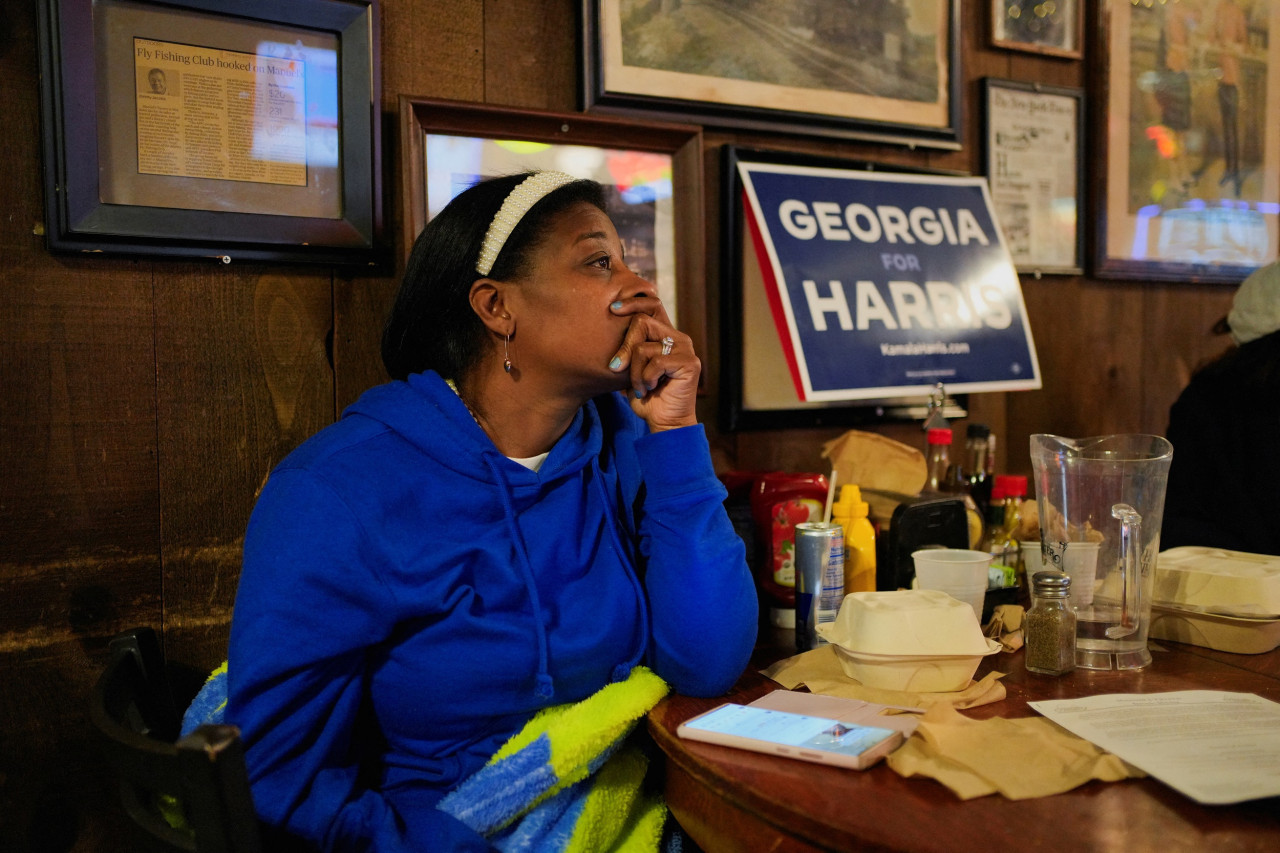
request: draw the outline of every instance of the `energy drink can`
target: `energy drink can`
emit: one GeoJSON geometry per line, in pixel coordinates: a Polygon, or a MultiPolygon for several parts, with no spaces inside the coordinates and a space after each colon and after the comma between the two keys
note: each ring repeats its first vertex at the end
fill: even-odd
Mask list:
{"type": "Polygon", "coordinates": [[[796,620],[796,642],[798,651],[806,651],[827,642],[816,633],[817,624],[835,621],[843,596],[844,546],[842,527],[838,523],[824,522],[804,522],[795,526],[796,620]]]}

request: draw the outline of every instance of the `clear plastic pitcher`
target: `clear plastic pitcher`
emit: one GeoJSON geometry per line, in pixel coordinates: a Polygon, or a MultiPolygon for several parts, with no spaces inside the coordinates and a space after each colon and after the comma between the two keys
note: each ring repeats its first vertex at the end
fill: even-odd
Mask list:
{"type": "Polygon", "coordinates": [[[1152,663],[1147,644],[1154,581],[1168,472],[1173,449],[1167,439],[1151,435],[1117,435],[1076,439],[1038,433],[1031,436],[1030,445],[1041,534],[1042,563],[1072,576],[1073,600],[1077,608],[1077,666],[1092,669],[1138,670],[1152,663]]]}

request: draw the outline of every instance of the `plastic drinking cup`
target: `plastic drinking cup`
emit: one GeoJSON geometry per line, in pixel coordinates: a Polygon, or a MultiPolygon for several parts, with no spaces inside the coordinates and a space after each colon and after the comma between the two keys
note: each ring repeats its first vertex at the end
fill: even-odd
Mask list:
{"type": "Polygon", "coordinates": [[[1063,571],[1071,578],[1070,595],[1070,604],[1076,608],[1088,607],[1093,604],[1097,565],[1100,543],[1076,541],[1065,543],[1063,554],[1063,571]]]}
{"type": "Polygon", "coordinates": [[[952,597],[969,605],[972,609],[977,620],[981,621],[981,616],[985,601],[985,594],[988,587],[986,583],[977,588],[967,587],[933,587],[939,591],[945,592],[952,597]]]}
{"type": "Polygon", "coordinates": [[[1019,542],[1020,552],[1022,558],[1025,576],[1030,579],[1035,573],[1042,570],[1043,564],[1041,550],[1041,544],[1039,540],[1025,540],[1019,542]]]}
{"type": "Polygon", "coordinates": [[[916,574],[916,587],[922,589],[933,589],[945,592],[971,605],[977,619],[980,623],[988,581],[988,568],[991,562],[991,555],[983,551],[955,549],[922,549],[912,553],[916,574]]]}

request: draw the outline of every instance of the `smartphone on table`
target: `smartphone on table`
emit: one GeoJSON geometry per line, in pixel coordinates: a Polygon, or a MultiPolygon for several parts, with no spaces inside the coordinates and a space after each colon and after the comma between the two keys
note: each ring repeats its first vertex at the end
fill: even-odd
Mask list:
{"type": "Polygon", "coordinates": [[[678,725],[676,734],[680,737],[814,762],[864,770],[895,749],[905,740],[902,731],[750,705],[726,703],[678,725]]]}

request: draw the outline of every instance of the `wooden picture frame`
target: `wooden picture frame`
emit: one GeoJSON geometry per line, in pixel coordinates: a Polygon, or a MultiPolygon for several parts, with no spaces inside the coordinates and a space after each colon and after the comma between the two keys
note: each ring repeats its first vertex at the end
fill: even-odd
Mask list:
{"type": "Polygon", "coordinates": [[[42,0],[39,11],[47,242],[54,252],[206,258],[218,261],[279,261],[380,266],[384,260],[380,130],[379,18],[377,0],[166,0],[165,4],[114,0],[42,0]]]}
{"type": "Polygon", "coordinates": [[[984,135],[984,163],[992,197],[1008,247],[1020,274],[1082,274],[1085,232],[1080,210],[1084,199],[1084,93],[1080,88],[1058,87],[988,77],[983,79],[984,135]]]}
{"type": "Polygon", "coordinates": [[[1049,4],[1042,0],[988,0],[990,16],[990,42],[994,47],[1070,59],[1083,58],[1085,0],[1055,0],[1049,4]]]}
{"type": "Polygon", "coordinates": [[[832,4],[819,0],[747,8],[728,3],[682,5],[631,0],[582,0],[582,103],[587,111],[673,117],[715,126],[860,139],[945,149],[959,149],[963,99],[961,90],[959,0],[923,0],[914,4],[832,4]]]}
{"type": "Polygon", "coordinates": [[[1092,254],[1094,274],[1101,278],[1238,283],[1253,270],[1277,259],[1280,235],[1280,93],[1268,88],[1280,69],[1280,6],[1256,0],[1182,0],[1178,4],[1133,5],[1126,0],[1102,0],[1094,33],[1096,49],[1090,82],[1093,207],[1096,212],[1092,254]],[[1232,28],[1218,22],[1232,7],[1239,13],[1232,28]],[[1244,17],[1244,5],[1255,13],[1244,17]]]}
{"type": "Polygon", "coordinates": [[[457,193],[481,177],[552,168],[580,177],[596,179],[610,188],[611,216],[628,246],[628,259],[636,271],[652,279],[678,328],[690,335],[698,352],[705,353],[705,249],[701,176],[702,130],[697,126],[492,106],[403,95],[399,98],[402,252],[406,259],[416,238],[431,217],[457,193]]]}

